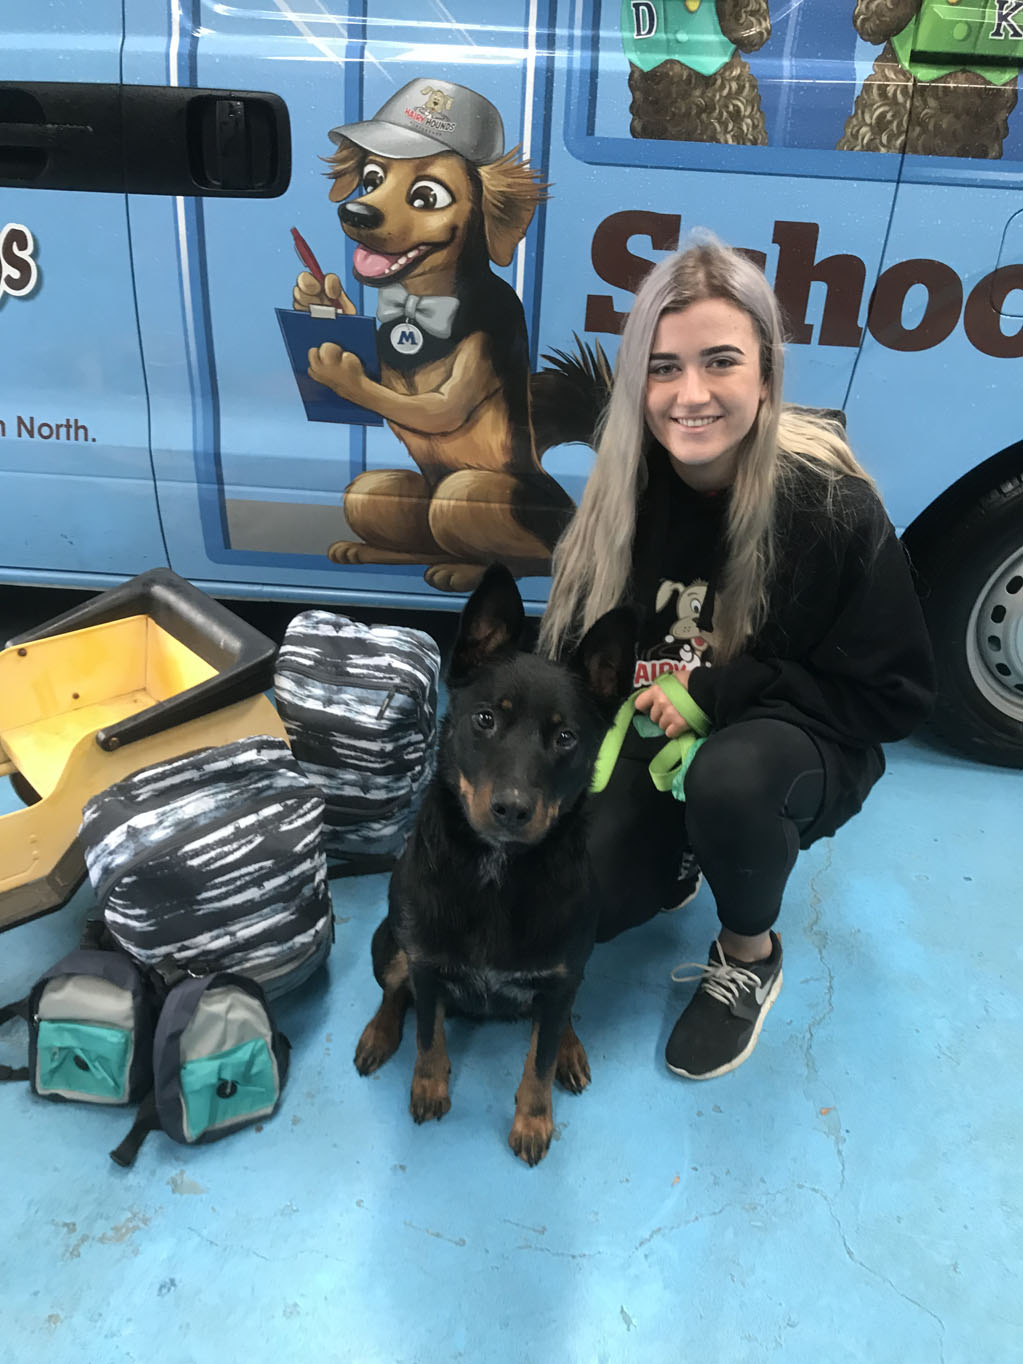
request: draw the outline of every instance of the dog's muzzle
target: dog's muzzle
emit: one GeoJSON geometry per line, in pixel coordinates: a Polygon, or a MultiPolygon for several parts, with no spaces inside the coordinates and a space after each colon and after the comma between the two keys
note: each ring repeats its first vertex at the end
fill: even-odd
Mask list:
{"type": "Polygon", "coordinates": [[[490,803],[490,812],[496,829],[512,837],[524,834],[536,812],[536,802],[514,787],[493,792],[490,803]]]}

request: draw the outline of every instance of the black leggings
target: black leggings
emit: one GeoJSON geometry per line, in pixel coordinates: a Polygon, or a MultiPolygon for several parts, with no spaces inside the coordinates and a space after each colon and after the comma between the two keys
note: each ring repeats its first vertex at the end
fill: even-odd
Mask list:
{"type": "Polygon", "coordinates": [[[598,941],[605,941],[674,905],[680,862],[689,848],[694,854],[714,895],[721,924],[735,933],[752,936],[767,930],[777,920],[784,888],[799,851],[801,836],[820,816],[825,793],[824,766],[816,741],[798,727],[771,718],[733,724],[712,735],[699,750],[686,777],[686,802],[655,790],[646,767],[662,741],[628,740],[605,791],[591,798],[590,848],[600,905],[598,941]]]}

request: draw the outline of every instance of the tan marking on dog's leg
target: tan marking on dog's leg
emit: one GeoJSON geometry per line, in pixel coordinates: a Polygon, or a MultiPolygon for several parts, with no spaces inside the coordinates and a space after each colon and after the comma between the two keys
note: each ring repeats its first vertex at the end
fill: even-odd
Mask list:
{"type": "Polygon", "coordinates": [[[571,1023],[565,1027],[560,1041],[555,1070],[556,1079],[561,1086],[573,1093],[580,1093],[590,1083],[591,1075],[586,1052],[571,1023]]]}
{"type": "Polygon", "coordinates": [[[508,1138],[509,1144],[517,1156],[531,1166],[535,1165],[546,1155],[553,1133],[552,1086],[555,1068],[552,1064],[545,1075],[538,1075],[536,1067],[536,1057],[539,1023],[534,1022],[522,1079],[516,1094],[516,1106],[513,1124],[508,1138]]]}
{"type": "Polygon", "coordinates": [[[386,973],[382,1002],[377,1012],[364,1029],[355,1052],[354,1064],[361,1075],[370,1075],[390,1058],[398,1048],[402,1037],[404,1016],[412,1000],[406,953],[398,952],[386,973]]]}
{"type": "Polygon", "coordinates": [[[417,1124],[430,1119],[440,1119],[451,1107],[449,1089],[450,1063],[446,1049],[444,1030],[444,1003],[438,999],[435,1012],[432,1044],[428,1050],[419,1045],[411,1089],[410,1111],[417,1124]]]}

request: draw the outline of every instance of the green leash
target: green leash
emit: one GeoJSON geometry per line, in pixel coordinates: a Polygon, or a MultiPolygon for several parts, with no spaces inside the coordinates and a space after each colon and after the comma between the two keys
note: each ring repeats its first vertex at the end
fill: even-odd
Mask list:
{"type": "MultiPolygon", "coordinates": [[[[657,790],[671,792],[676,799],[685,800],[684,781],[694,756],[711,730],[711,721],[672,672],[657,678],[657,684],[686,721],[689,728],[676,738],[667,740],[649,764],[650,777],[657,790]]],[[[660,728],[646,716],[636,712],[635,702],[644,687],[634,692],[621,706],[599,750],[590,789],[596,793],[605,789],[613,771],[631,722],[641,737],[655,737],[662,734],[660,728]]]]}

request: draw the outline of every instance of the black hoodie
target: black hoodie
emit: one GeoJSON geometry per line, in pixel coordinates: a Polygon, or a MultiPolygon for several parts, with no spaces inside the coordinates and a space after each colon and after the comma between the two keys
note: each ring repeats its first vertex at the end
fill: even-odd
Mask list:
{"type": "MultiPolygon", "coordinates": [[[[831,508],[826,507],[826,479],[809,471],[790,475],[779,490],[779,532],[766,621],[746,650],[721,666],[700,666],[689,673],[689,692],[718,728],[744,720],[764,717],[788,721],[819,740],[827,776],[822,818],[803,836],[803,845],[830,833],[856,810],[884,767],[880,744],[905,737],[930,713],[936,681],[931,647],[905,553],[877,496],[862,479],[842,474],[835,483],[831,508]]],[[[729,493],[696,494],[677,476],[663,448],[654,445],[648,456],[649,481],[638,510],[631,594],[641,618],[641,653],[658,637],[655,602],[659,582],[667,577],[688,582],[700,577],[708,582],[699,625],[712,634],[714,599],[724,561],[724,530],[729,493]]]]}

